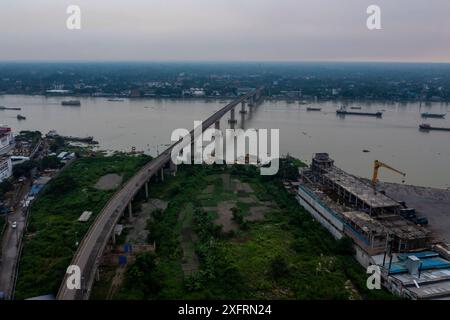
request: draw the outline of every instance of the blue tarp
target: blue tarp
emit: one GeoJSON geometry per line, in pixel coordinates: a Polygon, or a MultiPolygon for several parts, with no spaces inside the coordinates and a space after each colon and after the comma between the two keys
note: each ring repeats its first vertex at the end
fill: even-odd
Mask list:
{"type": "Polygon", "coordinates": [[[42,184],[34,184],[31,188],[30,192],[29,193],[30,196],[34,196],[38,194],[43,188],[45,186],[42,184]]]}

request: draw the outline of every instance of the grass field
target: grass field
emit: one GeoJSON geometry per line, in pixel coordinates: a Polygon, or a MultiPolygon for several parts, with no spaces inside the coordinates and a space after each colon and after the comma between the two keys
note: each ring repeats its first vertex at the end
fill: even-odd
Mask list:
{"type": "Polygon", "coordinates": [[[114,156],[110,157],[81,158],[77,160],[50,183],[32,206],[28,228],[24,240],[24,245],[20,263],[16,294],[17,300],[50,293],[56,294],[66,269],[69,264],[76,249],[76,242],[81,240],[93,220],[116,190],[99,190],[93,187],[99,179],[106,174],[115,173],[123,176],[123,182],[130,178],[150,158],[143,156],[136,157],[126,156],[114,156]],[[76,221],[84,210],[92,211],[93,215],[87,224],[76,221]]]}
{"type": "Polygon", "coordinates": [[[114,298],[119,299],[391,299],[391,295],[383,290],[370,292],[365,285],[367,277],[363,268],[354,260],[344,242],[337,242],[299,206],[294,197],[286,192],[279,177],[262,177],[251,167],[220,168],[193,166],[180,169],[176,178],[167,179],[165,183],[152,187],[152,196],[168,201],[168,206],[164,213],[149,223],[149,242],[154,240],[157,244],[156,255],[144,254],[129,268],[124,285],[114,298]],[[195,254],[200,264],[195,272],[186,272],[184,266],[195,254]],[[190,231],[190,236],[186,236],[186,230],[190,231]]]}

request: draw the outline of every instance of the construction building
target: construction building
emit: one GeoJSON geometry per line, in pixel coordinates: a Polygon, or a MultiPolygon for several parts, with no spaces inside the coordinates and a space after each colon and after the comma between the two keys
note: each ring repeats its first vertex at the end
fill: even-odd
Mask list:
{"type": "Polygon", "coordinates": [[[352,175],[335,166],[333,160],[325,153],[319,153],[314,156],[310,167],[301,171],[300,182],[296,196],[299,203],[337,239],[347,236],[354,239],[355,257],[363,266],[378,265],[383,269],[383,279],[385,287],[399,295],[413,299],[450,298],[450,262],[432,250],[431,234],[428,229],[405,218],[401,214],[402,210],[406,210],[405,205],[396,201],[383,192],[378,190],[365,180],[352,175]]]}

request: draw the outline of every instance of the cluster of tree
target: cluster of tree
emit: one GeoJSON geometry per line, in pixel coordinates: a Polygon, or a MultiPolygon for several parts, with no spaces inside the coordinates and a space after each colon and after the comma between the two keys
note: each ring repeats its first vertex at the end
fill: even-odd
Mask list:
{"type": "Polygon", "coordinates": [[[62,165],[59,159],[55,156],[47,156],[38,161],[32,160],[26,161],[20,164],[15,165],[13,168],[13,176],[17,179],[21,177],[31,178],[34,174],[37,169],[41,170],[50,169],[59,169],[62,165]]]}

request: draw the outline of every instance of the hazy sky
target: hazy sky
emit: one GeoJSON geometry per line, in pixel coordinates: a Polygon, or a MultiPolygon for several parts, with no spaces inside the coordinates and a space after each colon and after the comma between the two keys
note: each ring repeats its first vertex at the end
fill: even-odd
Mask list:
{"type": "Polygon", "coordinates": [[[0,0],[0,60],[148,60],[279,61],[327,60],[437,61],[450,62],[450,0],[0,0]],[[381,7],[382,30],[369,31],[366,27],[366,8],[373,3],[381,7]],[[66,7],[72,4],[80,6],[82,13],[82,29],[73,31],[66,28],[66,7]]]}

